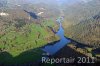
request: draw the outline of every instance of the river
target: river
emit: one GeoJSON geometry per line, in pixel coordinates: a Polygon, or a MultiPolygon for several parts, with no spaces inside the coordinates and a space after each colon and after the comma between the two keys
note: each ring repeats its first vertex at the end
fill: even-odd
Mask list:
{"type": "Polygon", "coordinates": [[[60,17],[55,21],[58,23],[59,23],[59,29],[57,33],[55,34],[60,37],[60,41],[59,41],[56,43],[52,45],[47,45],[41,49],[47,53],[49,53],[49,55],[52,55],[56,53],[57,52],[67,44],[71,41],[67,39],[66,39],[64,35],[64,30],[62,26],[62,19],[64,18],[60,17]]]}

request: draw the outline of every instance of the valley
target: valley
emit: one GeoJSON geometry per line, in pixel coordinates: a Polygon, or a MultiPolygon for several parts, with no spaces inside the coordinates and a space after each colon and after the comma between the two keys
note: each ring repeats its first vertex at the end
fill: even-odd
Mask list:
{"type": "Polygon", "coordinates": [[[99,63],[100,61],[100,0],[87,0],[89,1],[81,0],[46,0],[48,1],[40,0],[15,0],[0,0],[0,66],[46,66],[66,66],[67,64],[60,63],[62,64],[56,63],[51,64],[47,63],[47,64],[41,62],[41,58],[43,57],[50,58],[67,58],[72,57],[76,59],[71,65],[69,64],[67,65],[73,66],[77,66],[77,57],[85,57],[90,59],[90,61],[93,60],[94,61],[93,66],[97,63],[99,63]]]}

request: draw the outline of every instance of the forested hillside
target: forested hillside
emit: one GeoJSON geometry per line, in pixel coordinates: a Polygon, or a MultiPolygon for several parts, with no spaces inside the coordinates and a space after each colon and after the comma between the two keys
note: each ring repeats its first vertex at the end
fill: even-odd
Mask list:
{"type": "Polygon", "coordinates": [[[72,26],[67,29],[66,30],[66,36],[67,36],[74,39],[75,40],[82,43],[87,44],[94,47],[100,47],[100,13],[98,13],[98,14],[94,16],[89,19],[81,21],[81,22],[76,25],[72,26]]]}
{"type": "Polygon", "coordinates": [[[75,40],[84,44],[86,44],[94,46],[100,46],[100,26],[99,28],[100,24],[100,0],[92,0],[88,1],[82,2],[77,2],[71,5],[66,4],[62,5],[63,6],[62,9],[64,14],[64,18],[65,18],[63,23],[63,27],[65,30],[65,34],[66,36],[71,38],[75,40]],[[64,6],[66,5],[66,7],[64,6]]]}
{"type": "MultiPolygon", "coordinates": [[[[88,2],[81,2],[75,3],[71,5],[68,5],[66,4],[62,6],[64,13],[65,20],[63,26],[64,24],[64,28],[68,28],[66,27],[77,24],[81,21],[84,20],[89,19],[91,17],[96,15],[96,13],[97,15],[99,11],[100,13],[100,0],[91,0],[88,2]]],[[[81,1],[82,0],[80,0],[80,1],[81,1]]]]}

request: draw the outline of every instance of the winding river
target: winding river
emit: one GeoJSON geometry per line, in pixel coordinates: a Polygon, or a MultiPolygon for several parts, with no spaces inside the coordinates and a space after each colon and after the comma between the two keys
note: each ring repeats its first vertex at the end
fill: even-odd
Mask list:
{"type": "Polygon", "coordinates": [[[55,21],[58,23],[59,23],[59,29],[57,33],[55,34],[60,37],[60,41],[59,41],[56,43],[52,45],[48,45],[42,48],[43,52],[44,50],[45,52],[50,54],[51,55],[55,54],[57,52],[67,44],[71,41],[67,39],[66,39],[64,35],[64,30],[62,26],[62,19],[64,18],[60,17],[55,21]]]}

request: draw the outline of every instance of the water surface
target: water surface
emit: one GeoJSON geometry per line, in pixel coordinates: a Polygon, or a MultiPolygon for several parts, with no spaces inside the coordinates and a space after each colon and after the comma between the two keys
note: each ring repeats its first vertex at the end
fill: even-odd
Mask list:
{"type": "Polygon", "coordinates": [[[67,44],[71,41],[67,39],[64,37],[64,30],[62,26],[62,20],[63,19],[59,18],[55,21],[57,21],[58,24],[59,22],[59,29],[57,33],[55,34],[60,37],[60,41],[59,41],[56,43],[52,45],[46,45],[46,46],[42,48],[42,50],[50,54],[51,55],[55,54],[55,53],[65,46],[67,44]]]}

